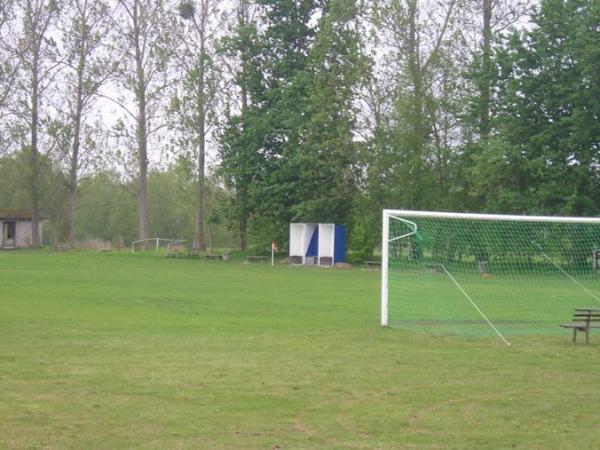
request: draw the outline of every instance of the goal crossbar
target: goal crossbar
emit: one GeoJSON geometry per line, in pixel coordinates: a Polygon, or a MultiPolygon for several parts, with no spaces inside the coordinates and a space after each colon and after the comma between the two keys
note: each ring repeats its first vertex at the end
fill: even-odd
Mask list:
{"type": "Polygon", "coordinates": [[[552,223],[579,223],[600,224],[600,218],[590,217],[546,216],[524,215],[480,214],[482,213],[461,213],[449,212],[427,211],[403,210],[384,209],[383,212],[384,219],[388,217],[400,217],[404,218],[409,217],[435,218],[458,219],[464,219],[488,221],[508,221],[529,222],[552,223]]]}

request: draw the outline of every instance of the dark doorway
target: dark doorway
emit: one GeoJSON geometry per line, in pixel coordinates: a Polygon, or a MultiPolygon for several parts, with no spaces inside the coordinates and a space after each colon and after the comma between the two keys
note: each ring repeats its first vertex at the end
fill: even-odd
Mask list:
{"type": "Polygon", "coordinates": [[[6,248],[10,248],[15,247],[16,223],[17,222],[12,221],[3,222],[2,238],[3,236],[2,246],[6,248]]]}

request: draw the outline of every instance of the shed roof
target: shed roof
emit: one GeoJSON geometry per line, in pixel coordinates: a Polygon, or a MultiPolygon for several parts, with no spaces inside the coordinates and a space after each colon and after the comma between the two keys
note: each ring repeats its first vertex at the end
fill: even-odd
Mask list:
{"type": "MultiPolygon", "coordinates": [[[[25,209],[18,209],[0,208],[0,220],[32,220],[32,214],[31,210],[25,209]]],[[[41,215],[40,220],[44,219],[41,215]]]]}

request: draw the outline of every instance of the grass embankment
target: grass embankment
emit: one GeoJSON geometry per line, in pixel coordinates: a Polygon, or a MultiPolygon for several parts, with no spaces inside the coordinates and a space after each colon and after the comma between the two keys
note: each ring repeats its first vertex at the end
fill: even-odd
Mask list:
{"type": "Polygon", "coordinates": [[[493,338],[470,341],[429,336],[378,327],[379,273],[356,270],[332,270],[161,258],[156,256],[115,253],[21,251],[0,253],[0,448],[247,448],[577,448],[600,442],[600,333],[592,334],[592,346],[570,346],[568,332],[558,336],[514,337],[512,348],[493,338]]]}

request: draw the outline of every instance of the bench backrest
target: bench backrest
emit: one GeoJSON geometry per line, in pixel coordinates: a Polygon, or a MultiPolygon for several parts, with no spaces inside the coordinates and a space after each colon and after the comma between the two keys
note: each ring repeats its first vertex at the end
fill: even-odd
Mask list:
{"type": "Polygon", "coordinates": [[[600,309],[596,310],[592,310],[576,309],[573,315],[573,322],[585,322],[588,324],[592,322],[600,322],[600,309]]]}

